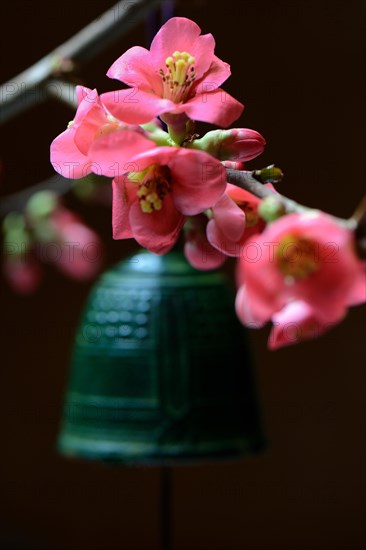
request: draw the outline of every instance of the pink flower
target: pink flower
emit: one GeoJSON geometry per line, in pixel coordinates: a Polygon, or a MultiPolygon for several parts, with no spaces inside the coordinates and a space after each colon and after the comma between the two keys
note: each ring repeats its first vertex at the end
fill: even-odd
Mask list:
{"type": "Polygon", "coordinates": [[[247,240],[250,236],[263,230],[265,224],[258,214],[258,207],[260,200],[249,192],[234,185],[228,183],[224,194],[212,209],[212,217],[207,226],[207,239],[212,246],[223,253],[228,256],[240,256],[242,248],[247,240]]]}
{"type": "Polygon", "coordinates": [[[123,113],[123,119],[130,123],[143,123],[165,113],[172,115],[184,115],[194,120],[209,122],[226,127],[239,117],[244,106],[219,87],[231,74],[229,65],[214,55],[215,42],[212,34],[200,35],[201,31],[197,24],[187,18],[173,17],[161,28],[153,40],[149,50],[136,46],[128,50],[112,65],[107,74],[111,78],[121,81],[134,88],[103,94],[103,100],[108,109],[119,119],[123,113]]]}
{"type": "MultiPolygon", "coordinates": [[[[268,226],[260,235],[251,237],[247,242],[238,266],[238,278],[240,286],[237,296],[236,307],[238,316],[244,324],[260,327],[272,318],[282,323],[284,319],[298,319],[301,327],[315,320],[319,323],[321,331],[325,325],[338,322],[344,317],[348,306],[363,302],[366,298],[365,263],[358,259],[355,252],[354,236],[352,231],[339,225],[324,213],[316,212],[308,214],[290,214],[279,219],[268,226]],[[298,302],[306,303],[300,306],[298,302]]],[[[283,342],[279,336],[279,329],[274,329],[274,342],[283,342]]]]}
{"type": "Polygon", "coordinates": [[[223,253],[212,246],[209,242],[206,235],[206,230],[208,222],[208,218],[203,214],[202,214],[189,218],[184,227],[185,242],[184,247],[184,254],[187,260],[195,269],[202,270],[210,270],[219,268],[226,260],[227,258],[223,253]]]}
{"type": "Polygon", "coordinates": [[[97,275],[101,268],[103,261],[103,250],[101,241],[99,237],[93,230],[86,226],[78,216],[65,208],[60,207],[51,215],[50,222],[50,227],[54,231],[55,237],[55,242],[54,242],[56,254],[54,258],[49,260],[62,272],[66,275],[79,281],[92,279],[97,275]]]}
{"type": "Polygon", "coordinates": [[[135,169],[128,176],[116,177],[113,183],[113,235],[115,239],[135,238],[140,245],[158,254],[166,253],[175,243],[187,216],[196,215],[211,207],[223,193],[225,186],[225,170],[221,163],[205,153],[176,147],[159,147],[131,158],[129,163],[135,169]]]}
{"type": "Polygon", "coordinates": [[[319,337],[333,326],[318,314],[308,303],[301,300],[297,300],[288,303],[283,309],[273,315],[272,319],[273,325],[268,342],[269,348],[274,350],[282,347],[298,343],[302,341],[319,337]]]}
{"type": "MultiPolygon", "coordinates": [[[[264,221],[259,217],[258,212],[259,199],[245,190],[230,184],[226,184],[226,191],[211,209],[210,220],[205,216],[198,216],[189,219],[185,228],[185,234],[186,242],[184,250],[187,259],[195,269],[206,270],[219,268],[229,256],[234,257],[240,256],[247,240],[250,236],[263,230],[265,226],[264,221]]],[[[274,189],[271,184],[266,184],[267,187],[274,189]]]]}
{"type": "Polygon", "coordinates": [[[244,242],[244,238],[246,221],[246,217],[244,211],[231,198],[229,193],[231,185],[227,184],[226,192],[217,202],[212,209],[212,217],[208,223],[206,229],[207,239],[211,246],[222,253],[227,256],[239,256],[241,248],[244,242]]]}
{"type": "Polygon", "coordinates": [[[140,134],[143,130],[137,126],[128,125],[109,114],[96,91],[78,85],[77,90],[79,104],[75,118],[64,132],[59,135],[51,144],[51,163],[57,172],[67,178],[81,178],[93,172],[98,174],[113,177],[123,171],[123,165],[127,163],[130,156],[154,147],[154,143],[140,134]],[[98,149],[94,152],[95,144],[102,145],[105,141],[108,137],[109,157],[98,155],[98,149]]]}
{"type": "Polygon", "coordinates": [[[3,266],[3,273],[9,284],[15,292],[26,295],[35,292],[41,283],[42,277],[42,270],[40,265],[36,259],[29,253],[25,254],[9,257],[5,258],[3,266]]]}

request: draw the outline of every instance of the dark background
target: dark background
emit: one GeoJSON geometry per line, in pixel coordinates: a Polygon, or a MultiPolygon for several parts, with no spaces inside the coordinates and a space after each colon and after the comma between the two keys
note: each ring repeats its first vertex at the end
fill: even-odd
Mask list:
{"type": "MultiPolygon", "coordinates": [[[[318,340],[270,353],[266,347],[268,329],[251,333],[266,429],[271,445],[263,455],[234,463],[183,467],[173,469],[173,502],[174,550],[190,548],[201,550],[360,550],[365,545],[365,371],[362,357],[365,350],[365,308],[352,309],[343,323],[318,340]]],[[[215,34],[218,56],[232,65],[232,77],[223,87],[247,105],[238,125],[257,129],[268,141],[266,153],[250,166],[260,167],[275,161],[287,174],[279,190],[297,199],[343,217],[350,216],[363,195],[365,136],[364,70],[365,4],[364,0],[226,1],[217,4],[204,0],[179,2],[176,14],[194,18],[204,31],[215,34]]],[[[50,269],[41,290],[29,297],[19,297],[3,284],[1,288],[1,459],[0,548],[69,549],[101,549],[155,550],[159,548],[159,468],[113,468],[93,463],[67,461],[56,454],[55,445],[73,333],[90,286],[66,280],[50,269]]],[[[111,1],[66,0],[57,4],[36,0],[13,0],[7,3],[1,22],[2,54],[1,82],[12,78],[112,5],[111,1]]],[[[51,175],[49,144],[73,116],[69,108],[51,101],[13,120],[3,128],[1,154],[4,165],[0,194],[6,195],[51,175]]],[[[104,91],[114,86],[104,75],[113,60],[131,45],[146,45],[144,25],[139,25],[117,44],[78,72],[86,84],[104,91]]],[[[101,207],[82,208],[85,219],[102,233],[109,252],[109,264],[136,248],[133,243],[111,242],[109,210],[101,207]]]]}

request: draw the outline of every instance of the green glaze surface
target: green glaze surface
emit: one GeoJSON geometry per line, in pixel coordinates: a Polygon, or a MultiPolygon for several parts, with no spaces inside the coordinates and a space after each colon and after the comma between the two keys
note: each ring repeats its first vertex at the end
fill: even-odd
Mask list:
{"type": "Polygon", "coordinates": [[[245,334],[235,315],[233,293],[224,275],[217,272],[199,272],[190,267],[179,252],[171,252],[163,257],[141,251],[104,274],[91,292],[77,333],[65,406],[63,424],[59,440],[59,449],[64,454],[125,463],[161,463],[233,457],[259,450],[263,442],[245,334]]]}

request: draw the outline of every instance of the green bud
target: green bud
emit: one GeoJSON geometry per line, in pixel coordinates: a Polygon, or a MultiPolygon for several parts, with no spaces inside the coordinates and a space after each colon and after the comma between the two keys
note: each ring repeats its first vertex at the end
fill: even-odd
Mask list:
{"type": "Polygon", "coordinates": [[[57,208],[58,204],[58,198],[57,194],[52,191],[45,190],[35,193],[28,201],[25,210],[30,219],[34,221],[47,217],[57,208]]]}
{"type": "Polygon", "coordinates": [[[4,240],[4,250],[12,250],[12,254],[21,254],[28,250],[32,246],[32,241],[29,234],[25,228],[14,228],[6,233],[4,240]]]}
{"type": "Polygon", "coordinates": [[[258,208],[258,212],[261,217],[267,222],[272,222],[286,214],[286,210],[284,205],[278,200],[274,194],[273,196],[269,196],[262,200],[258,208]]]}
{"type": "Polygon", "coordinates": [[[24,217],[21,213],[15,212],[9,212],[5,217],[2,224],[3,232],[5,234],[12,231],[13,230],[24,229],[25,227],[25,221],[24,217]]]}
{"type": "Polygon", "coordinates": [[[37,241],[45,243],[55,241],[57,240],[59,236],[57,231],[52,223],[46,219],[42,220],[38,220],[34,227],[33,232],[34,236],[37,241]]]}
{"type": "Polygon", "coordinates": [[[272,164],[263,169],[257,170],[254,171],[254,176],[258,179],[263,183],[276,183],[280,182],[283,178],[283,173],[281,169],[272,164]]]}

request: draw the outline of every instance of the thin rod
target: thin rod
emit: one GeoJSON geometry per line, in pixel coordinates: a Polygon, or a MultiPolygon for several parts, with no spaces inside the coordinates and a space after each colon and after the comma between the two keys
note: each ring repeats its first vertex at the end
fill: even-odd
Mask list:
{"type": "Polygon", "coordinates": [[[172,478],[172,470],[170,466],[164,466],[161,468],[160,487],[160,508],[161,530],[161,550],[172,550],[172,478]]]}

